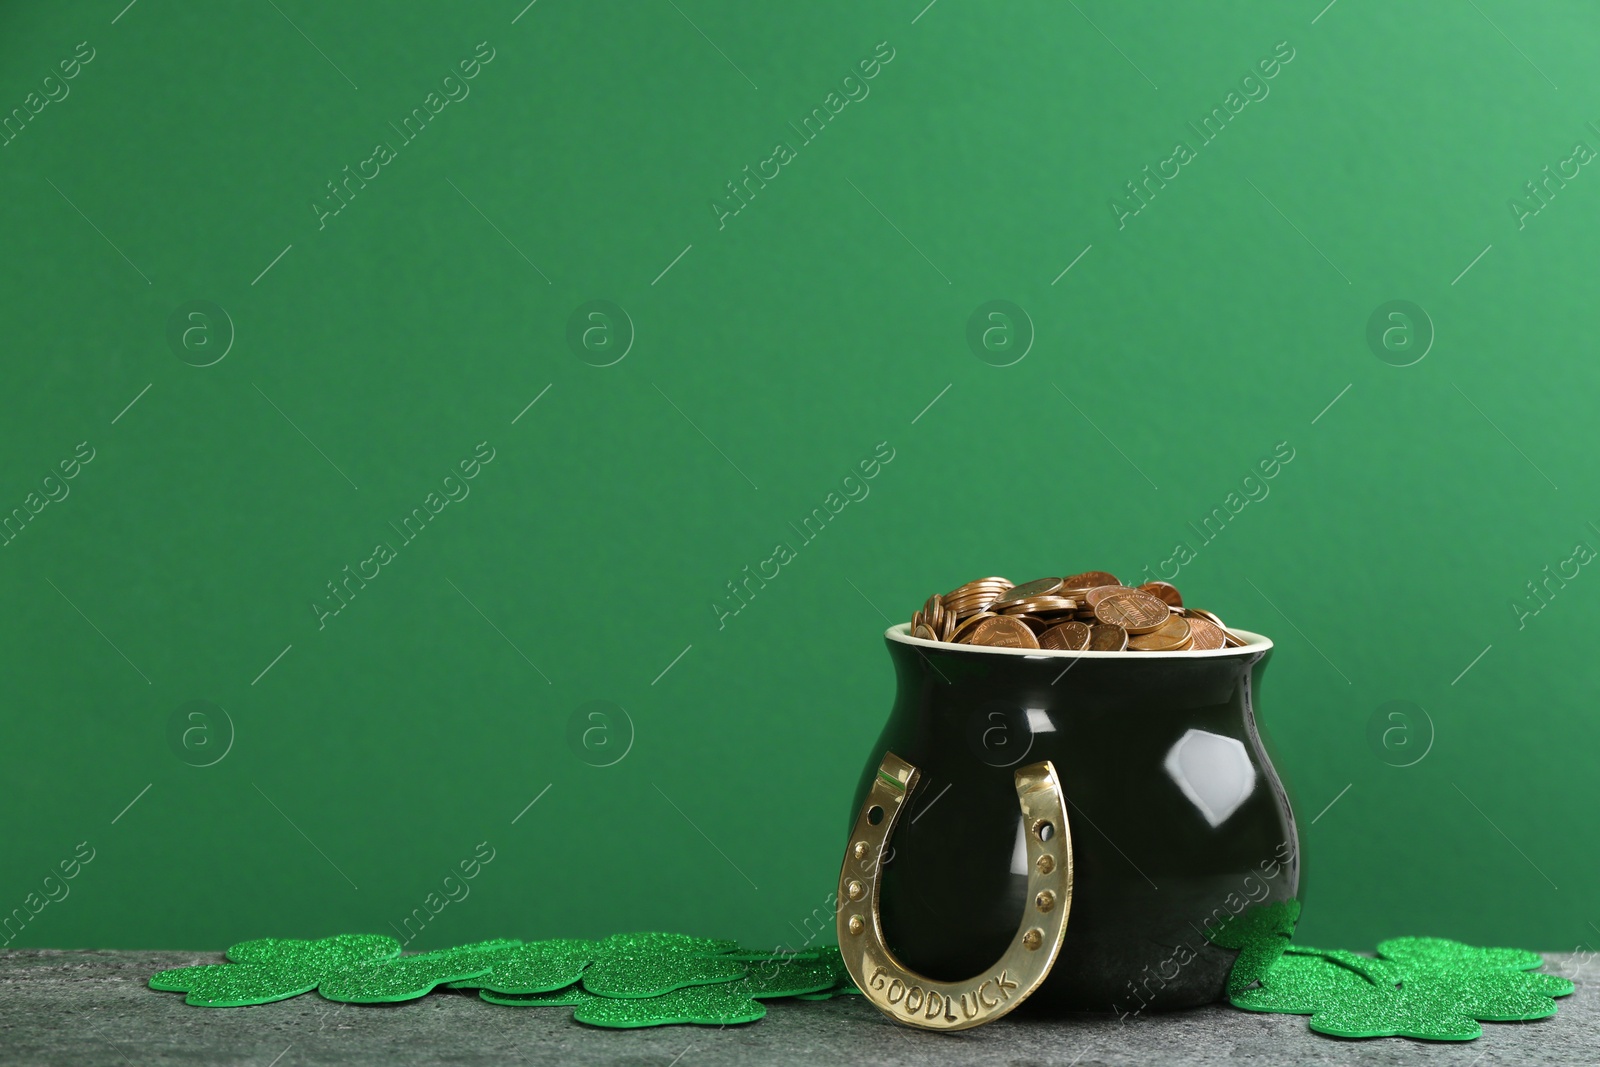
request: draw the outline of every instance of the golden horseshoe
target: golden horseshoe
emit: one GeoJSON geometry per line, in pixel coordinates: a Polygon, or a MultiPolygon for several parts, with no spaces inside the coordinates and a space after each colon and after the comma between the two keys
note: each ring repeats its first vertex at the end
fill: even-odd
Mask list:
{"type": "Polygon", "coordinates": [[[844,962],[856,986],[884,1013],[899,1022],[926,1029],[953,1031],[973,1027],[1006,1015],[1036,989],[1055,963],[1065,933],[1073,886],[1073,855],[1064,798],[1052,762],[1043,760],[1015,771],[1015,785],[1024,822],[1028,870],[1028,905],[1012,942],[996,964],[966,981],[933,981],[906,968],[885,945],[879,917],[879,880],[884,850],[906,800],[920,777],[917,769],[891,752],[886,754],[853,829],[840,877],[837,914],[838,939],[844,962]]]}

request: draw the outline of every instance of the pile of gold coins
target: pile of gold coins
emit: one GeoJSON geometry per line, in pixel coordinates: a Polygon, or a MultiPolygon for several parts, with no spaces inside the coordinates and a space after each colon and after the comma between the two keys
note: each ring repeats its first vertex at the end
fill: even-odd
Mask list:
{"type": "Polygon", "coordinates": [[[1161,580],[1129,588],[1108,572],[1090,571],[1063,578],[1045,577],[1017,585],[1004,578],[992,577],[970,581],[943,595],[935,594],[911,618],[910,635],[923,640],[998,647],[1071,651],[1189,651],[1241,646],[1247,643],[1210,611],[1185,607],[1178,588],[1161,580]]]}

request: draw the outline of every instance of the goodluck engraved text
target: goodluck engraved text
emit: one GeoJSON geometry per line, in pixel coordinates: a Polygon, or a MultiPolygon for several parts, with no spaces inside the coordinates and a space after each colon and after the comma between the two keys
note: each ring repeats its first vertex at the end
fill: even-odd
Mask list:
{"type": "Polygon", "coordinates": [[[1018,989],[1018,983],[1010,978],[1008,970],[1003,969],[993,977],[986,979],[970,991],[952,995],[914,985],[907,986],[900,978],[886,979],[886,969],[879,965],[868,982],[873,990],[884,990],[888,1004],[910,1016],[922,1015],[929,1020],[941,1017],[950,1022],[976,1019],[1010,1000],[1012,991],[1018,989]]]}

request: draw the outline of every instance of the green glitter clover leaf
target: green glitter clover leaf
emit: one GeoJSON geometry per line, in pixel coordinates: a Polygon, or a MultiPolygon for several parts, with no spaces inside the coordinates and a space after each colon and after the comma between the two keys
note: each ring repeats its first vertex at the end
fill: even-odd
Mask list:
{"type": "Polygon", "coordinates": [[[1284,951],[1293,933],[1300,914],[1300,903],[1296,898],[1265,904],[1255,904],[1236,914],[1226,916],[1220,923],[1204,932],[1207,939],[1221,947],[1239,950],[1229,974],[1227,988],[1229,994],[1240,992],[1263,979],[1284,951]]]}
{"type": "Polygon", "coordinates": [[[1344,1037],[1399,1036],[1433,1040],[1472,1040],[1483,1033],[1479,1021],[1530,1021],[1556,1015],[1557,1008],[1553,998],[1573,992],[1571,983],[1557,976],[1507,971],[1481,971],[1451,975],[1419,975],[1406,978],[1398,989],[1373,987],[1319,1009],[1309,1021],[1313,1031],[1344,1037]]]}
{"type": "Polygon", "coordinates": [[[1313,1031],[1339,1037],[1358,1038],[1397,1036],[1443,1041],[1471,1040],[1481,1036],[1481,1025],[1459,1010],[1451,990],[1425,983],[1408,983],[1404,989],[1386,989],[1369,985],[1364,989],[1352,988],[1343,996],[1319,1007],[1308,1023],[1313,1031]]]}
{"type": "Polygon", "coordinates": [[[1313,1014],[1321,1004],[1334,999],[1344,988],[1367,982],[1358,974],[1334,965],[1319,957],[1284,953],[1257,987],[1229,993],[1230,1004],[1239,1009],[1266,1013],[1313,1014]]]}
{"type": "Polygon", "coordinates": [[[693,986],[722,984],[744,977],[748,968],[744,961],[691,955],[686,953],[636,952],[606,956],[591,964],[583,973],[581,981],[585,991],[609,998],[652,998],[693,986]]]}
{"type": "Polygon", "coordinates": [[[501,956],[489,971],[474,977],[449,983],[450,989],[479,988],[505,994],[530,994],[558,990],[578,982],[584,971],[597,956],[599,943],[590,940],[570,939],[551,939],[546,941],[527,942],[501,956]]]}
{"type": "Polygon", "coordinates": [[[658,997],[640,998],[598,997],[577,1005],[572,1017],[578,1022],[601,1027],[624,1028],[685,1023],[704,1025],[728,1025],[756,1021],[767,1013],[760,1000],[813,993],[832,988],[837,983],[837,974],[829,961],[821,959],[789,962],[770,960],[771,967],[753,967],[750,975],[732,982],[680,989],[658,997]]]}
{"type": "Polygon", "coordinates": [[[741,991],[753,998],[762,999],[816,994],[836,988],[840,980],[840,973],[829,959],[781,961],[776,959],[753,964],[749,975],[742,979],[728,984],[730,990],[741,991]]]}
{"type": "Polygon", "coordinates": [[[599,995],[578,984],[554,992],[525,995],[502,994],[480,989],[480,998],[490,1003],[519,1006],[572,1006],[574,1020],[599,1027],[624,1028],[677,1024],[730,1025],[755,1021],[766,1014],[759,1000],[820,993],[838,988],[843,969],[835,950],[831,959],[826,951],[811,960],[777,956],[752,964],[751,973],[735,981],[686,987],[651,997],[616,997],[599,995]]]}
{"type": "Polygon", "coordinates": [[[400,954],[401,943],[386,935],[339,935],[317,940],[275,938],[261,938],[236,943],[225,951],[226,958],[236,963],[286,964],[291,963],[340,967],[368,961],[394,958],[400,954]]]}
{"type": "Polygon", "coordinates": [[[814,962],[825,965],[834,980],[828,987],[809,991],[782,994],[800,999],[825,1000],[841,994],[860,995],[860,991],[854,987],[837,946],[827,945],[813,949],[797,950],[778,948],[770,950],[743,948],[723,954],[718,958],[740,959],[751,965],[752,973],[760,969],[763,973],[775,963],[791,965],[814,962]]]}
{"type": "Polygon", "coordinates": [[[797,999],[808,1000],[824,1000],[843,995],[864,995],[854,984],[843,962],[838,946],[826,946],[819,950],[819,958],[828,964],[835,980],[831,987],[819,991],[793,994],[797,999]]]}
{"type": "Polygon", "coordinates": [[[814,960],[820,958],[825,950],[810,950],[792,951],[779,948],[767,949],[741,947],[717,954],[721,958],[739,960],[747,962],[758,962],[775,959],[790,960],[814,960]]]}
{"type": "Polygon", "coordinates": [[[1378,954],[1416,972],[1451,970],[1461,967],[1470,967],[1477,970],[1502,970],[1525,971],[1538,968],[1544,962],[1538,953],[1517,948],[1484,948],[1471,946],[1445,938],[1403,937],[1380,942],[1377,947],[1378,954]]]}
{"type": "Polygon", "coordinates": [[[599,942],[601,955],[630,955],[646,953],[666,953],[673,952],[694,955],[714,955],[736,951],[739,947],[736,941],[706,938],[676,933],[658,932],[615,933],[599,942]]]}
{"type": "Polygon", "coordinates": [[[478,976],[450,983],[450,988],[480,988],[503,994],[528,994],[553,991],[581,981],[595,994],[619,997],[649,997],[689,986],[727,982],[745,975],[745,959],[766,959],[772,954],[739,948],[736,942],[673,933],[647,932],[612,935],[598,942],[560,939],[527,943],[501,957],[492,969],[478,976]]]}
{"type": "Polygon", "coordinates": [[[202,965],[162,970],[148,979],[151,989],[186,993],[186,1003],[199,1006],[226,1007],[264,1004],[309,992],[326,978],[353,966],[392,959],[400,954],[400,942],[386,935],[340,935],[319,940],[264,938],[232,945],[226,954],[232,963],[202,965]]]}
{"type": "Polygon", "coordinates": [[[1390,961],[1367,956],[1341,949],[1321,949],[1308,946],[1291,944],[1285,950],[1286,954],[1320,957],[1359,975],[1375,986],[1397,986],[1405,974],[1397,965],[1390,961]]]}
{"type": "Polygon", "coordinates": [[[488,972],[504,956],[522,944],[518,941],[501,939],[487,941],[348,968],[322,981],[317,988],[320,995],[329,1000],[350,1003],[378,1003],[404,1001],[424,996],[440,984],[477,977],[488,972]]]}
{"type": "MultiPolygon", "coordinates": [[[[1251,1011],[1296,1014],[1314,1014],[1321,1005],[1376,986],[1381,979],[1379,972],[1352,965],[1341,957],[1355,955],[1336,950],[1326,951],[1292,945],[1273,965],[1259,987],[1231,993],[1229,999],[1235,1007],[1251,1011]]],[[[1391,987],[1398,981],[1398,973],[1388,976],[1391,987]]],[[[1383,961],[1366,959],[1368,963],[1383,965],[1383,961]]]]}
{"type": "Polygon", "coordinates": [[[734,983],[683,988],[660,996],[644,998],[617,998],[594,996],[574,1008],[573,1017],[578,1022],[605,1028],[633,1028],[674,1024],[733,1025],[757,1021],[766,1015],[766,1007],[742,991],[733,988],[734,983]]]}
{"type": "Polygon", "coordinates": [[[500,993],[486,988],[479,990],[479,998],[486,1002],[506,1006],[526,1007],[577,1006],[600,998],[596,995],[584,991],[581,985],[574,984],[562,989],[543,993],[525,994],[500,993]]]}
{"type": "Polygon", "coordinates": [[[1455,985],[1456,1001],[1461,1010],[1478,1020],[1491,1022],[1530,1021],[1555,1015],[1557,1011],[1554,999],[1572,994],[1576,988],[1571,981],[1560,976],[1540,973],[1516,972],[1499,973],[1483,972],[1471,977],[1470,982],[1459,977],[1427,976],[1413,980],[1455,985]]]}
{"type": "Polygon", "coordinates": [[[1543,962],[1536,954],[1514,949],[1480,949],[1441,939],[1407,938],[1386,942],[1385,958],[1375,959],[1341,951],[1292,947],[1275,963],[1258,988],[1230,993],[1231,1002],[1242,1009],[1310,1015],[1309,1027],[1316,1032],[1343,1037],[1399,1036],[1442,1041],[1471,1040],[1481,1035],[1480,1021],[1528,1021],[1556,1014],[1555,998],[1572,993],[1572,982],[1559,976],[1527,973],[1521,968],[1543,962]]]}
{"type": "Polygon", "coordinates": [[[794,951],[740,947],[736,942],[671,933],[617,934],[602,940],[557,939],[535,942],[496,940],[402,957],[400,943],[388,936],[346,935],[314,941],[270,938],[241,942],[227,949],[228,963],[175,968],[151,976],[151,988],[185,993],[188,1003],[209,1006],[242,1006],[284,999],[317,989],[326,999],[350,1003],[386,1003],[420,998],[441,985],[478,989],[482,999],[491,1003],[571,1006],[579,1020],[602,1026],[635,1026],[686,1023],[725,1025],[753,1021],[765,1015],[760,999],[788,996],[822,999],[855,990],[836,947],[794,951]]]}

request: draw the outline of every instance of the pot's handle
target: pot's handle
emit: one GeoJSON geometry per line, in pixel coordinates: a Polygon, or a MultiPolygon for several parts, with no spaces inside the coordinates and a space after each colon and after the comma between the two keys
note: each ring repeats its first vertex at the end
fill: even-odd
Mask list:
{"type": "Polygon", "coordinates": [[[879,878],[888,841],[905,802],[920,777],[917,769],[891,752],[886,754],[853,829],[841,872],[837,911],[838,938],[844,962],[855,984],[873,1004],[896,1021],[921,1028],[952,1031],[973,1027],[1005,1015],[1036,989],[1050,971],[1064,938],[1073,887],[1072,848],[1064,798],[1052,763],[1046,760],[1017,769],[1014,781],[1024,822],[1028,868],[1028,904],[1014,939],[995,965],[970,979],[956,982],[933,981],[906,968],[885,945],[879,918],[879,878]]]}

